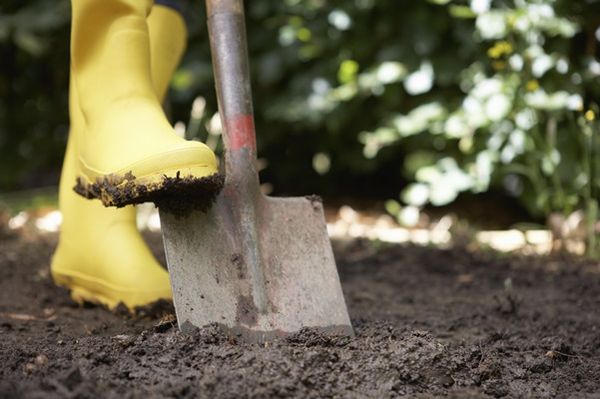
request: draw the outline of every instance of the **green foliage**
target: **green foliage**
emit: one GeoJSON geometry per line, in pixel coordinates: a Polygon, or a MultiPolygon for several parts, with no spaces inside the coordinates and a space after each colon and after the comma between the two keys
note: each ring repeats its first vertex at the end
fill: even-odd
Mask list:
{"type": "Polygon", "coordinates": [[[42,0],[27,2],[16,0],[3,0],[0,4],[0,190],[10,188],[26,179],[33,185],[36,181],[28,171],[37,170],[36,176],[43,177],[49,168],[57,170],[60,166],[68,128],[67,96],[68,72],[69,2],[64,0],[42,0]]]}
{"type": "MultiPolygon", "coordinates": [[[[398,143],[406,150],[419,150],[420,159],[407,158],[405,169],[416,182],[405,188],[401,197],[408,205],[421,206],[426,202],[441,206],[452,201],[463,191],[481,192],[501,183],[512,195],[520,197],[532,212],[543,215],[555,211],[569,212],[585,205],[584,191],[590,189],[596,194],[600,188],[593,180],[587,164],[597,158],[598,148],[582,132],[584,99],[598,94],[600,65],[592,54],[576,53],[578,42],[576,36],[584,27],[584,19],[574,17],[585,5],[549,0],[516,0],[512,2],[473,0],[467,6],[458,1],[443,1],[454,24],[467,22],[465,40],[469,41],[457,53],[458,58],[451,60],[461,70],[452,77],[444,76],[448,60],[440,59],[437,51],[423,56],[420,68],[410,72],[402,82],[406,93],[413,96],[417,105],[405,111],[391,112],[384,125],[360,134],[366,157],[376,157],[381,148],[398,143]]],[[[593,34],[589,40],[595,45],[593,34]]]]}
{"type": "Polygon", "coordinates": [[[403,155],[406,178],[415,182],[404,188],[401,197],[403,204],[415,207],[448,204],[464,191],[481,192],[500,186],[522,200],[533,214],[546,215],[554,211],[567,212],[587,206],[589,199],[596,198],[600,187],[594,179],[593,163],[598,163],[598,144],[585,136],[583,125],[588,124],[592,137],[598,130],[588,111],[592,105],[585,99],[598,98],[600,65],[596,59],[595,16],[598,8],[594,3],[545,0],[483,1],[443,1],[403,3],[402,7],[383,1],[354,2],[354,8],[311,2],[289,2],[284,12],[293,14],[287,25],[280,26],[280,34],[307,28],[311,33],[309,41],[290,34],[280,38],[281,53],[296,45],[294,62],[303,62],[303,68],[292,72],[295,79],[305,83],[274,96],[270,122],[283,121],[308,131],[313,123],[334,137],[345,140],[356,135],[363,146],[364,159],[357,159],[347,145],[336,141],[330,149],[334,169],[339,167],[351,171],[381,167],[388,157],[403,155]],[[325,19],[330,25],[326,34],[322,26],[325,19]],[[310,48],[309,56],[301,57],[305,48],[310,48]],[[304,6],[295,10],[290,3],[304,6]]]}
{"type": "MultiPolygon", "coordinates": [[[[349,0],[330,2],[322,0],[246,1],[255,108],[260,155],[269,162],[262,175],[281,191],[296,193],[314,191],[329,194],[354,190],[379,195],[402,191],[397,201],[388,202],[388,208],[407,221],[415,221],[415,212],[425,204],[442,205],[451,202],[462,192],[481,192],[498,187],[519,198],[535,215],[586,209],[591,214],[600,189],[598,114],[590,100],[600,96],[600,64],[597,58],[598,0],[349,0]]],[[[66,105],[68,69],[68,1],[37,1],[26,3],[7,0],[0,7],[0,169],[24,172],[53,164],[57,170],[66,135],[66,105]]],[[[214,141],[204,128],[216,109],[203,4],[196,0],[190,8],[190,45],[186,56],[172,83],[172,116],[186,122],[193,135],[214,141]],[[190,106],[199,93],[206,99],[201,112],[190,117],[190,106]]],[[[8,187],[20,181],[17,173],[2,173],[0,187],[8,187]]]]}

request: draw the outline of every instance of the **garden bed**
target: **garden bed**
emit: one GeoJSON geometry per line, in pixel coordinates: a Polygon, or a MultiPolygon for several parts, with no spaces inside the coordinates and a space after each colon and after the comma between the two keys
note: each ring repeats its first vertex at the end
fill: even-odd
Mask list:
{"type": "MultiPolygon", "coordinates": [[[[145,310],[136,317],[91,306],[82,309],[73,304],[65,291],[52,285],[49,275],[49,259],[56,244],[56,235],[11,235],[0,240],[0,397],[115,397],[345,397],[513,397],[595,397],[600,390],[600,265],[563,257],[510,257],[491,252],[470,252],[464,249],[443,250],[413,246],[380,246],[365,242],[336,242],[334,246],[344,290],[357,338],[327,337],[308,330],[264,347],[241,344],[210,326],[191,335],[181,335],[173,325],[172,307],[164,305],[145,310]]],[[[159,235],[148,237],[158,256],[163,257],[159,235]]]]}

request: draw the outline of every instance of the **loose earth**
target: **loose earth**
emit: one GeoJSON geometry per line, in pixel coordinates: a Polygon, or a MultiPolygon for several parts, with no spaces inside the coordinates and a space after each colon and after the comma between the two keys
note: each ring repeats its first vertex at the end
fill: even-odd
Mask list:
{"type": "MultiPolygon", "coordinates": [[[[334,243],[338,267],[357,338],[329,337],[307,330],[267,346],[241,344],[210,326],[189,335],[179,334],[171,305],[159,304],[139,311],[135,318],[122,311],[111,312],[95,306],[79,308],[70,299],[66,291],[53,285],[49,276],[49,260],[58,238],[54,235],[25,234],[0,236],[0,397],[47,398],[221,397],[226,398],[255,397],[344,398],[441,397],[468,398],[504,397],[600,398],[600,264],[560,256],[546,257],[503,256],[496,253],[458,248],[447,250],[409,246],[385,246],[368,242],[334,243]]],[[[164,259],[159,235],[147,237],[158,258],[164,259]]]]}

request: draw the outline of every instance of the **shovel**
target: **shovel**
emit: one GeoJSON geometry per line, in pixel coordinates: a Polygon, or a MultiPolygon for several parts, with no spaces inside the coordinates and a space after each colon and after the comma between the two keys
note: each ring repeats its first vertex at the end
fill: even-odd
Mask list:
{"type": "Polygon", "coordinates": [[[159,209],[167,261],[172,286],[174,303],[180,330],[186,332],[215,323],[228,333],[248,342],[263,343],[311,327],[329,334],[353,336],[353,332],[342,291],[326,227],[321,200],[315,197],[271,198],[261,194],[256,164],[256,140],[254,126],[243,5],[242,0],[206,0],[208,24],[220,116],[224,130],[225,164],[225,184],[213,206],[207,212],[195,211],[184,217],[159,209]]]}

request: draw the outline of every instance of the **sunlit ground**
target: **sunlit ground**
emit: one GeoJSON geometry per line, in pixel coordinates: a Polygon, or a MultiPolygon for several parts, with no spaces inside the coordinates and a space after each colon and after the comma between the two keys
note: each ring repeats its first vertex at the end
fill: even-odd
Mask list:
{"type": "MultiPolygon", "coordinates": [[[[455,245],[469,246],[473,249],[482,249],[489,248],[497,251],[544,255],[560,250],[579,255],[583,254],[585,250],[584,237],[576,232],[583,221],[575,214],[561,222],[559,229],[566,234],[558,234],[544,228],[493,230],[476,230],[467,220],[459,219],[452,213],[433,218],[423,214],[420,222],[414,227],[401,226],[396,219],[384,212],[371,209],[356,209],[348,205],[334,207],[325,205],[325,213],[329,237],[340,241],[362,239],[387,243],[407,243],[425,246],[448,247],[455,245]]],[[[9,232],[32,231],[43,233],[55,233],[59,231],[63,217],[57,207],[56,188],[38,190],[4,195],[0,197],[0,230],[4,229],[9,232]]],[[[160,221],[158,210],[151,204],[138,205],[138,229],[156,232],[160,232],[160,221]]]]}

